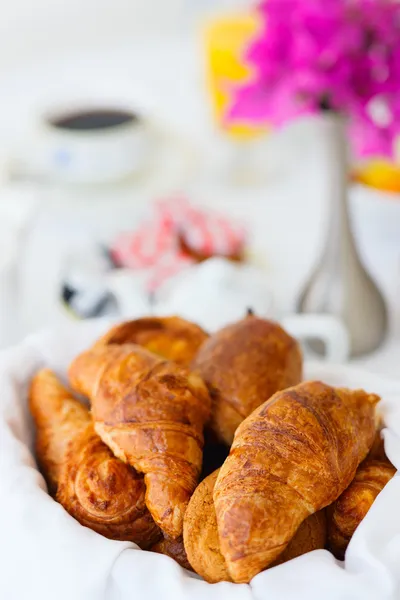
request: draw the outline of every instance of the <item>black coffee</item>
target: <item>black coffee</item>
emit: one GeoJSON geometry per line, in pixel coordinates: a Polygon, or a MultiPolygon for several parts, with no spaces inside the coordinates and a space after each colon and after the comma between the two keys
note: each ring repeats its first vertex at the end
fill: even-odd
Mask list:
{"type": "Polygon", "coordinates": [[[99,130],[111,128],[135,121],[139,118],[135,114],[128,112],[116,110],[107,110],[101,109],[87,111],[75,112],[53,120],[51,122],[53,126],[62,129],[77,131],[99,130]]]}

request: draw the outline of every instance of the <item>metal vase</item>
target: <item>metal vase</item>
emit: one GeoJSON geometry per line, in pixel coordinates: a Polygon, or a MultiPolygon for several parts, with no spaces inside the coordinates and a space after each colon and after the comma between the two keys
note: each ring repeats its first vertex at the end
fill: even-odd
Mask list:
{"type": "MultiPolygon", "coordinates": [[[[333,113],[326,113],[322,123],[325,135],[325,146],[328,171],[328,195],[330,216],[327,229],[327,238],[320,262],[301,294],[298,305],[298,313],[322,313],[334,315],[342,319],[348,329],[350,340],[350,352],[353,357],[372,352],[380,346],[386,335],[388,319],[386,305],[381,293],[361,262],[354,240],[348,208],[348,172],[347,143],[344,123],[340,116],[333,113]]],[[[313,347],[317,352],[322,350],[315,345],[313,347]]]]}

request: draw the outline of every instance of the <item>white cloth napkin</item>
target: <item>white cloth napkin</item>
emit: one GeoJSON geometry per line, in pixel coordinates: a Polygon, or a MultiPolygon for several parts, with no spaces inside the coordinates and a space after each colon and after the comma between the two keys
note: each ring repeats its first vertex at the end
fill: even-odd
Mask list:
{"type": "MultiPolygon", "coordinates": [[[[49,332],[27,339],[23,344],[0,355],[0,599],[5,600],[127,600],[137,599],[156,600],[290,600],[369,600],[397,598],[400,590],[400,513],[398,506],[400,495],[400,478],[396,475],[379,496],[350,543],[345,563],[338,562],[326,551],[316,551],[259,574],[248,586],[225,583],[210,585],[182,569],[170,558],[142,551],[130,543],[111,541],[78,524],[64,509],[47,495],[44,480],[37,470],[32,451],[33,428],[27,407],[27,389],[31,376],[45,364],[64,376],[70,360],[107,328],[108,324],[96,322],[72,325],[53,333],[49,332]]],[[[322,379],[329,383],[365,388],[383,395],[382,408],[386,424],[385,439],[388,456],[398,469],[400,465],[400,384],[348,368],[309,363],[306,369],[307,377],[322,379]]]]}

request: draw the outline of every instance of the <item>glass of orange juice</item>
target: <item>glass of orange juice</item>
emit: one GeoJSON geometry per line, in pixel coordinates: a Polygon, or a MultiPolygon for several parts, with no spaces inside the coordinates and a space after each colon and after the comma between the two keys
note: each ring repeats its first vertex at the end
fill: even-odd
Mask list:
{"type": "Polygon", "coordinates": [[[263,183],[266,175],[265,147],[267,127],[245,122],[228,122],[226,118],[227,111],[233,99],[234,88],[251,75],[251,70],[245,59],[246,50],[256,35],[260,24],[257,13],[249,9],[235,12],[222,14],[209,18],[203,25],[203,43],[205,58],[206,87],[210,101],[217,139],[225,149],[225,165],[223,169],[232,183],[250,185],[263,183]]]}
{"type": "Polygon", "coordinates": [[[259,23],[256,12],[251,10],[220,15],[209,19],[204,25],[203,34],[206,62],[206,85],[211,101],[214,119],[217,127],[237,139],[249,139],[265,131],[265,127],[250,124],[225,122],[225,115],[231,101],[234,86],[242,82],[251,74],[245,59],[246,48],[258,32],[259,23]]]}

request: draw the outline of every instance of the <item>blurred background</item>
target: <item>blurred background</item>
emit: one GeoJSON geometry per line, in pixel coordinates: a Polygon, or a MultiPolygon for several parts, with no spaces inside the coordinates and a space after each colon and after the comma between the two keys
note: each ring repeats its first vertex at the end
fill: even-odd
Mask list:
{"type": "MultiPolygon", "coordinates": [[[[351,361],[399,378],[400,343],[400,157],[350,158],[346,174],[337,149],[332,154],[332,131],[326,127],[326,112],[291,120],[282,129],[258,120],[226,119],[238,85],[252,76],[247,50],[263,28],[256,4],[247,0],[68,0],[0,0],[2,12],[0,27],[0,257],[0,347],[5,347],[40,329],[87,318],[125,318],[177,312],[212,329],[241,316],[249,308],[287,324],[295,314],[329,316],[350,331],[351,361]],[[357,319],[357,332],[350,330],[357,319]]],[[[304,321],[300,334],[328,342],[328,323],[304,321]]],[[[347,360],[340,352],[333,358],[347,360]]]]}

